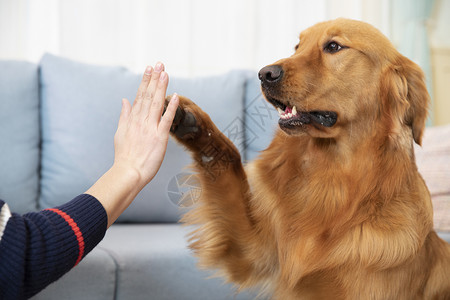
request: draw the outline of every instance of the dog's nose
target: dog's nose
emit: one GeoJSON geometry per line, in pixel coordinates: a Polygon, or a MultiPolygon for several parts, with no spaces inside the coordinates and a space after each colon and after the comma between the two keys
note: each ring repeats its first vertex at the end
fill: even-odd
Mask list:
{"type": "Polygon", "coordinates": [[[259,79],[260,79],[262,83],[267,83],[271,84],[279,82],[282,79],[283,75],[283,68],[279,65],[270,65],[263,68],[259,71],[259,79]]]}

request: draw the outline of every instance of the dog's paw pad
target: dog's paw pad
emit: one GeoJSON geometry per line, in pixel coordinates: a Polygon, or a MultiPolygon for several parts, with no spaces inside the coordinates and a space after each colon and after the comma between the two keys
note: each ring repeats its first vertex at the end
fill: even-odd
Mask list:
{"type": "Polygon", "coordinates": [[[191,112],[187,111],[184,111],[184,115],[181,121],[178,125],[172,126],[171,131],[178,137],[182,139],[185,139],[194,138],[199,131],[199,127],[197,126],[197,122],[194,116],[191,112]]]}
{"type": "MultiPolygon", "coordinates": [[[[176,111],[175,115],[170,131],[174,134],[181,139],[187,139],[194,138],[199,131],[198,123],[193,113],[188,110],[184,108],[181,102],[176,111]]],[[[164,109],[165,110],[168,103],[167,100],[164,109]]]]}

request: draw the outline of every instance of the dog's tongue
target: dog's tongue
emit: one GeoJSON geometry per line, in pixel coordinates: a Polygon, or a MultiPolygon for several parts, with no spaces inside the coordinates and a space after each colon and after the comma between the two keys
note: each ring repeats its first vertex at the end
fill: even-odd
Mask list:
{"type": "Polygon", "coordinates": [[[285,114],[292,113],[292,108],[288,106],[286,106],[285,110],[285,114]]]}

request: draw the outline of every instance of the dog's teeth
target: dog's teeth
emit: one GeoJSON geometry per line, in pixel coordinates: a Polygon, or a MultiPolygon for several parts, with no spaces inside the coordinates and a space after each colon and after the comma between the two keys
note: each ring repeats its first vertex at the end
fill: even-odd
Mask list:
{"type": "Polygon", "coordinates": [[[277,106],[277,110],[280,116],[282,116],[284,113],[284,111],[278,107],[277,106]]]}
{"type": "Polygon", "coordinates": [[[287,114],[288,118],[290,118],[294,115],[291,113],[289,113],[287,114]]]}
{"type": "Polygon", "coordinates": [[[296,106],[293,106],[292,113],[292,115],[297,115],[297,111],[296,106]]]}

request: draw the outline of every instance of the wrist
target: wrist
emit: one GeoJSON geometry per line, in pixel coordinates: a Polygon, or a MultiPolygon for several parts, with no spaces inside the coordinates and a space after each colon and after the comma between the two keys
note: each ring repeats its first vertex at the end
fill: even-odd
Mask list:
{"type": "Polygon", "coordinates": [[[125,164],[121,163],[114,162],[113,166],[112,166],[108,172],[110,172],[117,178],[122,178],[122,179],[125,184],[129,184],[130,187],[142,188],[141,185],[142,177],[140,172],[136,169],[125,164]]]}
{"type": "Polygon", "coordinates": [[[124,165],[115,163],[91,188],[86,191],[86,194],[89,194],[95,197],[103,206],[108,216],[108,228],[131,203],[143,187],[140,173],[134,169],[124,165]]]}

